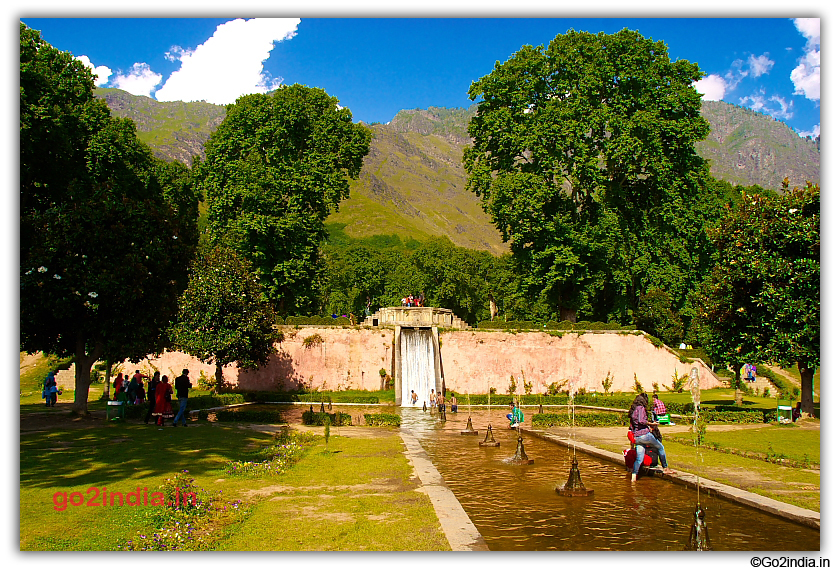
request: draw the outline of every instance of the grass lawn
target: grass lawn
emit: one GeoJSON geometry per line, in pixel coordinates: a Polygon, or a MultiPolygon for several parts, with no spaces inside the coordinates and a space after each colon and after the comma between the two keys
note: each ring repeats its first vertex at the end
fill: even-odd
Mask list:
{"type": "Polygon", "coordinates": [[[260,481],[251,491],[265,496],[248,519],[242,523],[224,540],[219,543],[219,549],[227,550],[450,550],[426,494],[418,493],[410,482],[411,470],[402,453],[402,441],[396,433],[385,431],[386,436],[367,439],[330,436],[328,452],[322,443],[280,481],[260,481]]]}
{"type": "MultiPolygon", "coordinates": [[[[784,425],[772,424],[756,429],[748,429],[733,431],[707,431],[704,440],[704,444],[719,447],[770,455],[779,458],[787,458],[806,463],[820,463],[820,429],[806,429],[797,424],[790,424],[784,425]]],[[[690,443],[691,435],[687,433],[673,435],[674,438],[690,443]]]]}
{"type": "MultiPolygon", "coordinates": [[[[820,471],[786,467],[763,461],[706,449],[696,450],[692,445],[685,445],[669,439],[665,445],[669,466],[692,473],[784,502],[820,512],[820,471]]],[[[745,430],[750,432],[763,430],[745,430]]]]}
{"type": "Polygon", "coordinates": [[[168,427],[161,431],[151,425],[103,424],[99,426],[20,433],[20,550],[120,550],[140,533],[151,534],[155,529],[154,517],[163,507],[141,506],[69,506],[64,510],[55,510],[55,493],[82,493],[76,497],[95,500],[102,488],[126,494],[139,488],[157,492],[165,479],[187,468],[197,486],[213,494],[220,492],[224,501],[243,500],[241,514],[217,521],[202,548],[224,550],[368,550],[449,549],[428,496],[417,492],[397,432],[385,430],[376,439],[332,435],[329,442],[330,454],[324,454],[324,439],[307,450],[300,462],[282,475],[251,478],[226,476],[223,468],[228,461],[258,460],[254,453],[274,441],[272,435],[233,425],[191,422],[189,429],[168,427]]]}

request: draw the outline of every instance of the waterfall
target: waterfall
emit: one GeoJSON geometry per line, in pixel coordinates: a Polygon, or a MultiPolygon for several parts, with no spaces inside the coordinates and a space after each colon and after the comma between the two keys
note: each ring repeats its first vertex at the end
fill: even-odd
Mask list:
{"type": "Polygon", "coordinates": [[[421,329],[403,328],[400,333],[402,401],[402,407],[411,407],[411,390],[418,394],[418,400],[416,406],[422,408],[424,400],[429,407],[429,393],[436,387],[435,376],[433,336],[431,329],[421,329]]]}

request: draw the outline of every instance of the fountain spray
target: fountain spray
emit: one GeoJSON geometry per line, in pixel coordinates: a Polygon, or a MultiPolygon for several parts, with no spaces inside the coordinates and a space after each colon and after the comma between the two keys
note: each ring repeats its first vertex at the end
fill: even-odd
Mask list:
{"type": "MultiPolygon", "coordinates": [[[[700,503],[700,492],[699,473],[696,477],[697,500],[695,508],[688,542],[685,546],[684,550],[698,551],[708,551],[713,550],[710,543],[707,526],[705,520],[705,512],[700,503]]],[[[699,407],[701,398],[698,368],[692,367],[690,375],[690,389],[694,406],[694,434],[695,456],[697,460],[699,451],[698,431],[699,407]]]]}
{"type": "MultiPolygon", "coordinates": [[[[572,446],[573,454],[571,466],[567,482],[562,486],[555,487],[556,493],[563,496],[590,496],[594,494],[594,489],[587,489],[582,482],[576,457],[576,433],[575,429],[576,425],[575,418],[574,392],[570,390],[570,395],[569,408],[571,417],[572,433],[572,446]]],[[[574,382],[572,382],[570,387],[574,388],[574,382]]]]}

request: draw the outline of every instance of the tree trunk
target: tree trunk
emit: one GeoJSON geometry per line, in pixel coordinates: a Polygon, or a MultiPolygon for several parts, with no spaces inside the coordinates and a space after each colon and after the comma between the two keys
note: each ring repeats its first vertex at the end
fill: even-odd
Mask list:
{"type": "Polygon", "coordinates": [[[74,412],[81,415],[89,415],[87,405],[90,385],[91,381],[90,374],[92,366],[99,358],[102,354],[104,350],[104,345],[100,340],[95,341],[93,349],[89,355],[86,351],[87,345],[87,339],[80,334],[77,339],[76,345],[75,364],[75,389],[74,402],[71,409],[74,412]]]}
{"type": "Polygon", "coordinates": [[[110,399],[110,383],[112,368],[111,361],[109,357],[106,361],[106,368],[104,384],[104,396],[103,396],[106,401],[110,399]]]}
{"type": "Polygon", "coordinates": [[[490,320],[492,321],[498,314],[498,308],[495,300],[492,295],[488,295],[489,299],[489,304],[490,320]]]}
{"type": "Polygon", "coordinates": [[[576,322],[576,309],[571,309],[562,307],[559,309],[560,317],[560,321],[568,321],[574,323],[576,322]]]}
{"type": "Polygon", "coordinates": [[[797,362],[797,364],[801,378],[801,410],[803,414],[809,414],[813,417],[815,417],[815,412],[813,396],[813,378],[815,370],[813,367],[809,367],[805,364],[801,362],[797,362]]]}
{"type": "Polygon", "coordinates": [[[222,394],[223,384],[223,378],[222,365],[217,362],[216,365],[215,375],[216,379],[216,391],[218,394],[222,394]]]}
{"type": "Polygon", "coordinates": [[[742,383],[741,379],[741,375],[740,371],[743,364],[737,362],[733,363],[734,375],[733,386],[735,390],[735,406],[742,406],[742,395],[740,387],[742,383]]]}

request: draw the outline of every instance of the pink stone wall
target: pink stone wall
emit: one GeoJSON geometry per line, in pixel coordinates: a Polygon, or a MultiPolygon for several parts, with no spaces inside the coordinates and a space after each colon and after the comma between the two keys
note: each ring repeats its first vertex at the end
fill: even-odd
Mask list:
{"type": "MultiPolygon", "coordinates": [[[[237,369],[235,365],[229,365],[223,368],[223,375],[226,382],[242,390],[292,390],[304,386],[321,390],[342,390],[347,389],[378,390],[384,387],[379,371],[384,367],[389,375],[392,369],[393,339],[393,330],[387,329],[360,330],[331,327],[304,327],[299,329],[284,329],[285,340],[277,345],[278,353],[270,357],[269,364],[256,370],[237,369]],[[304,339],[318,334],[324,342],[304,348],[304,339]]],[[[157,369],[173,378],[179,374],[183,368],[188,368],[194,386],[202,371],[209,377],[215,377],[215,366],[205,364],[182,352],[167,351],[158,357],[149,358],[136,365],[127,362],[123,364],[122,371],[132,371],[137,368],[148,370],[157,369]]]]}
{"type": "Polygon", "coordinates": [[[675,369],[679,377],[690,372],[692,366],[697,366],[702,389],[720,386],[719,381],[702,362],[684,364],[665,347],[656,348],[641,335],[609,333],[564,334],[561,338],[538,332],[513,334],[496,332],[460,331],[442,333],[441,355],[447,388],[463,393],[487,393],[489,387],[495,387],[498,394],[507,392],[512,374],[518,381],[519,393],[523,393],[523,377],[533,385],[533,393],[541,393],[553,382],[573,381],[576,388],[603,390],[601,383],[608,373],[614,377],[611,391],[634,391],[634,372],[647,391],[652,390],[652,383],[657,382],[662,390],[671,385],[675,369]]]}
{"type": "MultiPolygon", "coordinates": [[[[533,384],[533,393],[543,392],[552,382],[574,381],[576,388],[603,390],[601,382],[609,372],[614,378],[612,391],[633,391],[635,373],[646,390],[652,390],[652,383],[657,382],[662,389],[670,385],[675,369],[679,376],[689,373],[692,366],[699,368],[702,389],[719,386],[719,382],[703,363],[684,364],[665,347],[656,348],[640,335],[608,333],[567,333],[561,338],[538,332],[513,334],[500,332],[450,331],[441,333],[441,359],[446,388],[460,392],[486,393],[490,385],[500,393],[506,393],[512,375],[516,376],[522,394],[522,377],[533,384]]],[[[225,381],[242,390],[291,390],[302,386],[322,390],[338,390],[349,389],[376,390],[384,388],[379,372],[382,368],[393,375],[393,329],[363,329],[324,327],[304,327],[284,330],[285,340],[277,345],[279,352],[272,357],[268,365],[254,371],[237,369],[233,364],[224,368],[225,381]],[[304,339],[318,334],[324,342],[305,349],[304,339]]],[[[194,385],[202,370],[207,377],[214,377],[215,368],[181,352],[166,352],[159,357],[148,359],[136,365],[125,362],[122,371],[158,369],[172,379],[187,367],[194,385]]]]}

